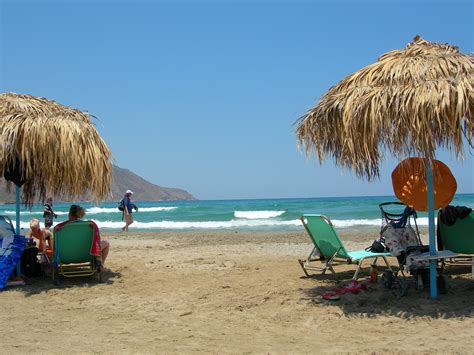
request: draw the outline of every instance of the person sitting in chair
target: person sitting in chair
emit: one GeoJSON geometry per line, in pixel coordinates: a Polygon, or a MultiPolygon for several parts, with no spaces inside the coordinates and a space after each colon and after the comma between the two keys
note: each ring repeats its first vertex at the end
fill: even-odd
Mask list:
{"type": "Polygon", "coordinates": [[[40,227],[40,223],[38,219],[32,219],[30,222],[30,229],[28,233],[28,237],[35,238],[38,242],[38,247],[39,251],[44,252],[48,249],[52,249],[52,238],[51,232],[47,229],[43,229],[40,227]]]}
{"type": "MultiPolygon", "coordinates": [[[[99,229],[95,222],[90,221],[94,228],[94,233],[93,244],[91,248],[91,255],[95,255],[103,272],[111,271],[109,269],[105,268],[104,264],[109,252],[110,245],[109,241],[101,240],[99,229]]],[[[72,204],[69,210],[68,220],[57,225],[54,229],[54,232],[58,230],[68,223],[75,221],[80,220],[85,216],[85,210],[81,206],[72,204]]]]}

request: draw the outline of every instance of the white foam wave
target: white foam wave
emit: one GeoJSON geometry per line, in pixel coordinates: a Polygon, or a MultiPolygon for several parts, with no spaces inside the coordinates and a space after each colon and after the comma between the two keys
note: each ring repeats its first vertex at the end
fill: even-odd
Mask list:
{"type": "MultiPolygon", "coordinates": [[[[23,222],[25,221],[21,221],[20,224],[20,228],[24,230],[25,234],[29,231],[30,227],[30,223],[29,221],[23,222]]],[[[50,228],[54,228],[54,226],[64,221],[65,220],[61,220],[61,221],[53,223],[53,226],[50,228]]],[[[40,220],[40,224],[41,228],[44,228],[44,221],[42,220],[40,220]]],[[[16,225],[14,220],[12,220],[12,222],[14,226],[15,229],[16,227],[16,225]]]]}
{"type": "MultiPolygon", "coordinates": [[[[43,211],[33,211],[23,210],[19,212],[22,216],[27,215],[34,216],[41,215],[41,216],[43,215],[43,211]]],[[[16,215],[16,211],[13,211],[7,210],[1,213],[8,215],[16,215]]],[[[67,212],[56,211],[54,212],[58,215],[66,215],[69,213],[67,212]]]]}
{"type": "MultiPolygon", "coordinates": [[[[129,227],[133,229],[230,229],[234,228],[257,227],[291,226],[301,226],[301,220],[281,221],[249,220],[232,220],[230,221],[202,221],[198,222],[176,221],[166,221],[144,222],[136,221],[129,227]]],[[[97,220],[96,222],[100,228],[104,228],[117,229],[123,227],[124,222],[106,221],[102,222],[97,220]]]]}
{"type": "Polygon", "coordinates": [[[345,228],[355,226],[381,226],[381,219],[353,219],[345,220],[331,219],[332,224],[337,228],[345,228]]]}
{"type": "Polygon", "coordinates": [[[140,208],[139,206],[139,212],[154,212],[165,211],[169,211],[177,209],[179,207],[148,207],[140,208]]]}
{"type": "Polygon", "coordinates": [[[116,208],[118,207],[110,208],[92,207],[86,209],[86,214],[90,215],[91,214],[109,213],[113,213],[118,212],[120,211],[116,208]]]}
{"type": "Polygon", "coordinates": [[[268,211],[262,210],[264,211],[234,211],[234,214],[235,218],[250,219],[266,219],[278,217],[284,214],[287,211],[268,211]]]}
{"type": "MultiPolygon", "coordinates": [[[[120,211],[116,208],[118,207],[111,208],[92,207],[85,210],[88,215],[94,214],[107,213],[117,213],[120,211]]],[[[177,207],[145,207],[143,208],[139,208],[140,213],[141,212],[151,212],[168,211],[173,210],[179,208],[177,207]]]]}
{"type": "MultiPolygon", "coordinates": [[[[381,228],[381,219],[377,218],[379,219],[356,219],[342,220],[332,219],[331,221],[336,228],[346,228],[354,226],[380,226],[381,228]]],[[[421,217],[423,218],[419,218],[416,220],[418,226],[428,226],[428,218],[426,217],[421,217]]]]}
{"type": "MultiPolygon", "coordinates": [[[[117,213],[121,212],[115,207],[111,208],[92,207],[86,209],[86,215],[91,215],[105,213],[117,213]]],[[[179,207],[145,207],[143,208],[139,208],[139,212],[152,212],[169,211],[177,209],[179,207]]],[[[33,211],[23,210],[20,212],[23,217],[27,215],[32,217],[41,216],[43,215],[43,211],[33,211]]],[[[1,213],[11,216],[15,216],[17,211],[7,210],[1,213]]],[[[68,211],[54,211],[59,216],[68,215],[68,211]]]]}
{"type": "MultiPolygon", "coordinates": [[[[222,229],[266,227],[277,227],[281,226],[300,227],[302,226],[300,219],[286,221],[282,221],[266,219],[234,219],[229,221],[162,221],[144,222],[136,221],[129,227],[132,229],[150,230],[157,229],[173,229],[177,230],[196,229],[222,229]]],[[[380,227],[381,223],[380,219],[355,219],[351,220],[332,220],[333,225],[337,228],[347,228],[361,226],[369,226],[380,227]]],[[[120,229],[125,223],[121,221],[100,221],[93,219],[100,228],[113,229],[120,229]]],[[[418,226],[428,226],[428,218],[424,217],[416,219],[418,226]]],[[[22,222],[19,227],[24,228],[25,232],[29,230],[29,221],[22,222]]],[[[53,226],[59,223],[57,221],[53,226]]],[[[44,226],[41,221],[42,228],[44,226]]]]}

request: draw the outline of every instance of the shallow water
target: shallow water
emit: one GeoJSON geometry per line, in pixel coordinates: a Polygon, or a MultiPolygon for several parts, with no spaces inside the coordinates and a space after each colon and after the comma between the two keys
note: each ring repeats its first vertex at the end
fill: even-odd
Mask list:
{"type": "MultiPolygon", "coordinates": [[[[398,200],[392,196],[373,196],[369,197],[348,197],[289,199],[228,200],[168,201],[153,202],[137,201],[139,211],[134,213],[135,223],[131,226],[132,230],[142,231],[147,230],[253,230],[298,230],[302,229],[300,218],[303,214],[322,214],[328,216],[336,227],[340,229],[352,229],[379,228],[382,222],[379,204],[385,202],[398,200]]],[[[122,214],[117,208],[117,202],[97,204],[88,203],[80,203],[86,210],[86,218],[95,220],[100,228],[106,230],[117,230],[123,226],[122,214]]],[[[36,218],[43,222],[42,213],[42,205],[34,205],[31,210],[21,208],[21,227],[27,229],[32,218],[36,218]]],[[[460,194],[455,196],[452,205],[474,206],[474,194],[460,194]]],[[[58,223],[67,219],[67,212],[71,203],[58,203],[53,206],[58,217],[54,223],[58,223]]],[[[15,219],[15,205],[0,205],[0,214],[15,219]]],[[[428,222],[426,213],[419,212],[417,222],[419,226],[426,226],[428,222]]],[[[391,212],[402,212],[403,208],[393,206],[391,212]]]]}

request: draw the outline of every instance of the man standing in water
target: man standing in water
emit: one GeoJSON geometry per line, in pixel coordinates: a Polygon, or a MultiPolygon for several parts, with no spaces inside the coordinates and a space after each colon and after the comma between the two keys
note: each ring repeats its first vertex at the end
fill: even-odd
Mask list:
{"type": "Polygon", "coordinates": [[[122,231],[127,232],[128,232],[128,227],[133,223],[132,210],[134,207],[136,210],[136,206],[131,202],[131,197],[133,193],[131,190],[127,190],[123,199],[122,200],[122,204],[124,208],[123,212],[124,214],[125,227],[122,227],[122,231]]]}

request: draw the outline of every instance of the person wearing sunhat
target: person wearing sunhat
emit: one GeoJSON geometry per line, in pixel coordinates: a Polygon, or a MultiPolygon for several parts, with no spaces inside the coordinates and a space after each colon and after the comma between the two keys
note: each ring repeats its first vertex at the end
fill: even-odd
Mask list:
{"type": "Polygon", "coordinates": [[[134,208],[137,209],[135,205],[131,202],[131,197],[134,193],[130,190],[127,190],[122,200],[122,204],[124,208],[123,210],[124,216],[125,226],[121,228],[122,231],[127,232],[129,227],[134,221],[132,215],[132,211],[134,208]]]}

